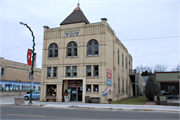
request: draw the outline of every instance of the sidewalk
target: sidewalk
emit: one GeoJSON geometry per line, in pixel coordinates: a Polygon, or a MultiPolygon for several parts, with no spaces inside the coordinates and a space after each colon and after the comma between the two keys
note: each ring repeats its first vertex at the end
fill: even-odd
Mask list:
{"type": "MultiPolygon", "coordinates": [[[[32,106],[48,107],[61,108],[77,108],[92,109],[96,109],[113,110],[123,110],[127,111],[131,110],[140,111],[148,111],[165,112],[173,112],[180,113],[180,107],[178,106],[171,106],[153,105],[149,104],[141,105],[135,105],[117,104],[96,104],[90,103],[72,102],[67,103],[63,102],[44,102],[34,101],[33,99],[32,104],[33,102],[32,106]]],[[[0,100],[0,105],[14,105],[14,97],[12,98],[5,97],[7,98],[2,97],[0,100]]],[[[21,105],[22,106],[28,106],[29,101],[25,101],[25,104],[21,105]]]]}

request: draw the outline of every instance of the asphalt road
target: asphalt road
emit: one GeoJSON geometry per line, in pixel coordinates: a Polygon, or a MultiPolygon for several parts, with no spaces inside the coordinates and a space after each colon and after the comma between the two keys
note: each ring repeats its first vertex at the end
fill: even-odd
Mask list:
{"type": "Polygon", "coordinates": [[[173,119],[175,120],[179,120],[179,114],[177,113],[167,113],[157,112],[153,112],[141,111],[143,112],[137,111],[123,111],[105,110],[85,109],[79,109],[71,108],[67,109],[53,108],[47,108],[31,106],[16,106],[12,105],[10,106],[6,105],[2,105],[1,108],[1,120],[10,119],[47,119],[51,120],[56,119],[73,119],[71,120],[77,119],[77,120],[81,119],[85,120],[92,119],[110,119],[108,120],[115,119],[144,119],[151,119],[149,120],[156,119],[165,119],[169,120],[173,119]]]}

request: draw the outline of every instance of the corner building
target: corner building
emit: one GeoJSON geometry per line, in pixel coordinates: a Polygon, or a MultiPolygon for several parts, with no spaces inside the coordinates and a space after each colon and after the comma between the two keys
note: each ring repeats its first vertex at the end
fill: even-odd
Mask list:
{"type": "Polygon", "coordinates": [[[115,33],[109,25],[106,18],[102,18],[101,22],[95,23],[90,23],[78,5],[74,10],[64,21],[60,23],[60,27],[54,28],[49,28],[48,26],[44,26],[43,54],[42,67],[41,94],[40,101],[47,101],[52,100],[60,102],[64,100],[64,94],[67,89],[69,101],[80,101],[85,102],[85,96],[94,97],[100,97],[100,103],[105,103],[108,99],[117,100],[133,96],[132,84],[129,75],[129,69],[132,69],[132,56],[128,52],[128,51],[118,38],[116,37],[115,33]],[[103,97],[102,91],[104,91],[108,85],[108,94],[103,97]],[[109,73],[109,76],[106,74],[109,73]]]}

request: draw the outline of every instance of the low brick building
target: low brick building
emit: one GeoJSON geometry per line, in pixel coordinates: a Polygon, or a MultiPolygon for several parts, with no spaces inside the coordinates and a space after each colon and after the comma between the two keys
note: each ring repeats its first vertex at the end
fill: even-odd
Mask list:
{"type": "MultiPolygon", "coordinates": [[[[29,66],[26,64],[21,63],[4,59],[5,58],[0,57],[0,81],[1,79],[0,86],[1,90],[19,90],[26,90],[30,89],[30,79],[29,81],[30,75],[30,70],[31,66],[29,66]]],[[[35,81],[33,85],[33,90],[40,90],[41,74],[41,69],[35,67],[34,70],[35,81]]]]}

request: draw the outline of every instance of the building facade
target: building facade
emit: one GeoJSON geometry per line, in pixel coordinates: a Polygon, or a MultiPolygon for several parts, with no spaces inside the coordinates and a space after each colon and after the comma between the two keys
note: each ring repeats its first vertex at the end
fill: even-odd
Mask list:
{"type": "Polygon", "coordinates": [[[161,87],[161,94],[165,93],[164,92],[168,93],[172,92],[174,94],[179,95],[179,81],[180,79],[177,77],[180,76],[180,71],[175,71],[177,72],[155,72],[155,76],[157,81],[160,83],[161,87]]]}
{"type": "Polygon", "coordinates": [[[78,5],[70,15],[62,22],[61,21],[60,27],[54,28],[49,28],[48,26],[44,26],[43,53],[42,69],[41,88],[41,96],[40,101],[46,101],[49,99],[55,99],[55,101],[64,101],[64,94],[67,90],[68,93],[69,101],[80,101],[85,102],[85,96],[95,97],[99,97],[101,103],[105,103],[108,99],[117,100],[133,96],[132,86],[131,81],[129,75],[129,69],[132,69],[132,56],[129,54],[127,49],[116,36],[114,31],[109,25],[106,18],[102,18],[101,22],[95,23],[90,23],[87,19],[82,11],[78,5]],[[107,95],[101,93],[108,87],[107,95]]]}
{"type": "MultiPolygon", "coordinates": [[[[4,59],[5,58],[0,57],[0,81],[1,79],[0,84],[1,91],[6,91],[23,90],[30,90],[30,82],[29,77],[30,79],[30,74],[31,66],[29,66],[26,64],[21,63],[8,60],[4,59]]],[[[35,80],[34,84],[32,84],[32,90],[40,91],[41,74],[41,69],[37,68],[34,68],[34,72],[35,80]]]]}

